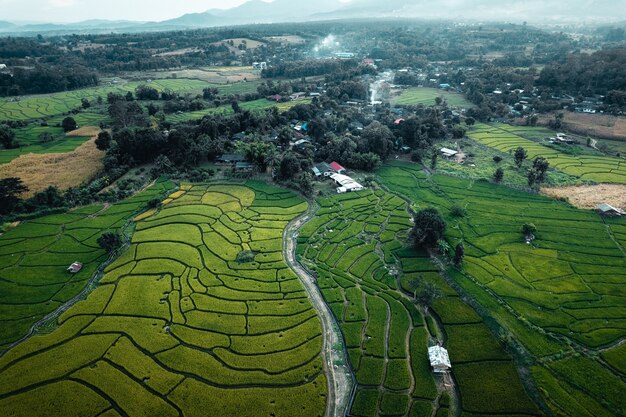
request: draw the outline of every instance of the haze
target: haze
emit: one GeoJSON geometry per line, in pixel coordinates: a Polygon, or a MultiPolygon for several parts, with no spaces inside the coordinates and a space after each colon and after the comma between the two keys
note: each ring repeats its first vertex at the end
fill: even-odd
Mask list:
{"type": "MultiPolygon", "coordinates": [[[[525,19],[531,21],[565,21],[597,22],[626,20],[626,0],[577,0],[564,2],[560,0],[501,1],[491,0],[441,0],[435,1],[413,0],[325,0],[316,2],[316,11],[310,16],[293,16],[294,19],[305,20],[350,17],[403,17],[442,18],[457,19],[462,18],[500,20],[504,21],[525,19]]],[[[75,22],[94,19],[145,21],[161,21],[176,18],[187,13],[202,13],[216,9],[228,9],[244,4],[247,0],[184,0],[155,2],[150,0],[112,0],[105,2],[97,0],[0,0],[1,20],[28,22],[75,22]]],[[[262,0],[251,0],[258,4],[262,0]]],[[[275,0],[282,3],[286,0],[275,0]]]]}

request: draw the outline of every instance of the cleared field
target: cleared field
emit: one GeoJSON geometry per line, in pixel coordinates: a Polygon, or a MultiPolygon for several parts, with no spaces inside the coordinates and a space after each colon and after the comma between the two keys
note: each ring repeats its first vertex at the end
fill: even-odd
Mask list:
{"type": "Polygon", "coordinates": [[[594,209],[601,203],[607,203],[615,207],[626,209],[626,185],[610,184],[600,184],[600,185],[568,187],[558,188],[542,188],[541,191],[544,194],[557,199],[561,198],[566,200],[573,205],[579,208],[594,209]]]}
{"type": "Polygon", "coordinates": [[[53,153],[31,153],[22,155],[5,164],[0,166],[0,178],[19,177],[30,189],[23,197],[28,197],[51,186],[55,186],[61,190],[65,190],[71,187],[76,187],[95,178],[102,169],[102,162],[105,152],[97,149],[95,145],[95,139],[84,141],[82,137],[68,137],[66,153],[56,153],[63,151],[64,147],[52,148],[48,151],[53,153]],[[74,141],[80,144],[75,150],[71,150],[71,145],[74,141]]]}
{"type": "Polygon", "coordinates": [[[128,82],[115,85],[84,89],[66,92],[43,95],[24,96],[17,101],[5,98],[0,99],[0,121],[18,121],[42,118],[63,114],[73,109],[80,107],[82,98],[93,100],[100,96],[105,100],[108,93],[124,94],[129,91],[133,93],[139,85],[147,84],[161,91],[167,89],[181,93],[201,93],[203,88],[208,86],[207,82],[190,79],[165,79],[163,80],[155,80],[149,83],[145,82],[128,82]]]}
{"type": "Polygon", "coordinates": [[[588,155],[581,155],[573,156],[548,147],[529,139],[523,137],[533,132],[545,139],[543,129],[535,130],[531,128],[502,125],[495,125],[477,124],[467,135],[476,141],[507,153],[512,153],[517,147],[522,147],[527,151],[529,160],[541,155],[549,160],[550,166],[570,175],[599,183],[609,183],[626,184],[626,160],[612,157],[588,155]]]}
{"type": "MultiPolygon", "coordinates": [[[[251,101],[238,103],[242,110],[255,111],[260,111],[276,107],[279,112],[284,112],[296,105],[301,104],[311,104],[311,99],[304,99],[282,103],[278,103],[265,99],[260,99],[251,101]]],[[[221,114],[225,115],[229,115],[234,113],[231,105],[224,105],[222,106],[191,112],[182,113],[168,116],[167,121],[171,123],[180,123],[189,121],[199,119],[207,115],[221,114]]]]}
{"type": "MultiPolygon", "coordinates": [[[[575,209],[568,204],[494,185],[443,176],[426,177],[418,165],[397,163],[380,169],[379,176],[384,184],[413,201],[416,209],[435,206],[448,218],[447,240],[454,245],[461,240],[465,243],[465,259],[462,273],[454,273],[453,279],[536,358],[542,358],[542,365],[534,370],[535,380],[553,411],[558,414],[607,416],[624,414],[623,404],[612,402],[599,394],[596,385],[615,386],[615,373],[590,356],[580,360],[559,360],[560,355],[570,356],[577,352],[593,352],[600,348],[610,348],[626,336],[626,294],[622,289],[626,276],[626,259],[623,250],[626,239],[626,219],[612,219],[604,223],[594,212],[575,209]],[[532,245],[526,245],[519,229],[524,222],[537,225],[537,238],[532,245]],[[452,218],[450,208],[455,204],[463,206],[468,214],[463,218],[452,218]],[[586,366],[593,369],[593,379],[580,378],[586,366]],[[579,414],[579,409],[587,410],[586,414],[579,414]]],[[[620,397],[626,395],[624,384],[617,384],[620,397]]]]}
{"type": "Polygon", "coordinates": [[[463,107],[468,108],[474,105],[467,100],[466,100],[463,95],[439,89],[423,87],[417,87],[404,90],[397,96],[392,99],[392,104],[400,106],[417,105],[421,104],[427,106],[436,105],[436,97],[443,97],[451,107],[463,107]]]}
{"type": "MultiPolygon", "coordinates": [[[[311,221],[300,230],[298,252],[309,269],[315,272],[323,295],[336,317],[343,332],[351,366],[355,372],[358,386],[350,416],[402,415],[429,415],[434,411],[432,403],[439,395],[427,358],[427,348],[434,343],[435,329],[425,325],[433,320],[429,314],[426,321],[411,298],[410,282],[421,277],[439,286],[447,295],[433,308],[443,319],[446,332],[450,324],[449,342],[454,366],[490,358],[508,369],[508,381],[499,381],[493,391],[484,389],[482,393],[468,393],[468,401],[483,401],[480,406],[468,406],[468,410],[504,415],[508,412],[520,415],[534,415],[537,411],[526,395],[518,379],[511,377],[517,373],[509,359],[472,309],[463,304],[454,291],[445,285],[427,255],[403,248],[410,222],[405,202],[389,193],[369,191],[317,200],[322,207],[311,221]],[[500,409],[485,405],[496,390],[507,405],[500,409]],[[489,351],[473,354],[470,342],[489,347],[489,351]],[[399,281],[392,271],[401,271],[399,281]],[[469,332],[462,332],[469,325],[469,332]]],[[[477,383],[471,377],[462,387],[477,383]]]]}
{"type": "Polygon", "coordinates": [[[84,287],[98,267],[108,257],[95,241],[104,230],[119,230],[126,224],[127,220],[144,207],[146,202],[174,186],[168,182],[160,182],[149,189],[127,200],[116,204],[105,210],[103,206],[95,205],[71,211],[66,214],[57,214],[25,222],[0,237],[0,353],[9,344],[24,336],[32,325],[46,315],[77,295],[84,287]],[[71,274],[65,269],[76,260],[83,263],[83,268],[78,274],[71,274]]]}
{"type": "Polygon", "coordinates": [[[7,415],[21,415],[46,407],[49,398],[40,392],[43,387],[54,394],[54,404],[65,411],[66,416],[99,416],[106,412],[122,415],[169,416],[270,416],[322,416],[325,409],[327,387],[321,359],[321,325],[298,278],[282,260],[282,233],[288,222],[306,209],[307,205],[292,193],[250,181],[245,184],[183,185],[158,212],[138,222],[132,245],[118,260],[108,267],[99,287],[84,301],[76,305],[61,316],[58,328],[48,335],[32,338],[0,359],[0,407],[7,415]],[[237,260],[244,250],[253,254],[253,260],[237,260]],[[67,384],[77,384],[82,390],[65,389],[67,384]],[[291,202],[277,207],[271,202],[291,202]]]}

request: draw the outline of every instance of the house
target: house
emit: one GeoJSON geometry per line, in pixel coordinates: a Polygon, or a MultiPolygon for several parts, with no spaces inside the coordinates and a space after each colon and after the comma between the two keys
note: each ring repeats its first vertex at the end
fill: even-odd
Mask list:
{"type": "Polygon", "coordinates": [[[225,154],[215,159],[217,163],[234,165],[239,162],[245,162],[246,158],[242,155],[236,154],[225,154]]]}
{"type": "Polygon", "coordinates": [[[245,173],[249,173],[254,171],[254,165],[248,162],[237,162],[234,167],[234,172],[245,173]]]}
{"type": "Polygon", "coordinates": [[[434,373],[444,373],[451,369],[451,364],[448,353],[446,349],[440,346],[431,346],[428,350],[430,364],[433,369],[434,373]]]}
{"type": "Polygon", "coordinates": [[[321,93],[316,92],[313,92],[309,93],[309,96],[312,97],[320,97],[321,95],[321,93]]]}
{"type": "Polygon", "coordinates": [[[298,92],[291,94],[289,97],[291,101],[295,101],[303,98],[306,96],[306,92],[298,92]]]}
{"type": "Polygon", "coordinates": [[[402,146],[400,149],[403,153],[407,154],[411,152],[411,147],[407,146],[402,146]]]}
{"type": "Polygon", "coordinates": [[[338,174],[343,174],[348,171],[347,170],[337,162],[333,161],[334,162],[330,163],[330,167],[338,174]]]}
{"type": "Polygon", "coordinates": [[[451,85],[447,83],[441,83],[440,85],[439,83],[439,88],[445,90],[450,89],[451,85]]]}
{"type": "Polygon", "coordinates": [[[306,137],[304,138],[299,140],[295,142],[294,142],[293,146],[297,148],[311,143],[311,140],[306,137]]]}
{"type": "Polygon", "coordinates": [[[348,126],[350,130],[353,130],[360,131],[364,130],[364,125],[360,122],[356,121],[352,121],[348,126]]]}
{"type": "Polygon", "coordinates": [[[327,177],[331,175],[335,172],[331,166],[327,163],[325,162],[321,162],[313,167],[312,169],[316,177],[320,177],[322,176],[327,177]]]}
{"type": "Polygon", "coordinates": [[[355,55],[354,53],[344,52],[337,52],[333,54],[335,55],[335,57],[342,59],[350,59],[355,57],[355,55]]]}
{"type": "Polygon", "coordinates": [[[626,211],[622,210],[623,209],[616,208],[606,203],[603,203],[596,207],[598,211],[601,215],[611,217],[619,217],[625,215],[626,215],[626,211]]]}
{"type": "Polygon", "coordinates": [[[272,95],[267,97],[267,98],[269,101],[282,102],[283,100],[283,96],[276,94],[277,95],[272,95]]]}
{"type": "Polygon", "coordinates": [[[399,125],[403,123],[406,120],[403,118],[398,118],[400,119],[396,119],[394,122],[395,125],[399,125]]]}
{"type": "Polygon", "coordinates": [[[440,152],[444,158],[449,159],[456,156],[459,153],[456,151],[452,150],[448,148],[441,148],[440,152]]]}
{"type": "Polygon", "coordinates": [[[342,193],[360,191],[365,188],[360,184],[355,181],[350,177],[345,175],[339,174],[334,174],[330,176],[336,183],[339,187],[337,189],[337,193],[342,194],[342,193]]]}
{"type": "Polygon", "coordinates": [[[259,69],[264,70],[262,69],[267,69],[267,63],[265,62],[253,62],[252,66],[253,66],[254,69],[259,69]]]}
{"type": "Polygon", "coordinates": [[[83,264],[79,262],[75,262],[71,264],[67,269],[70,273],[77,273],[82,269],[83,265],[83,264]]]}
{"type": "Polygon", "coordinates": [[[5,64],[0,64],[0,70],[4,70],[7,69],[7,65],[5,64]]]}

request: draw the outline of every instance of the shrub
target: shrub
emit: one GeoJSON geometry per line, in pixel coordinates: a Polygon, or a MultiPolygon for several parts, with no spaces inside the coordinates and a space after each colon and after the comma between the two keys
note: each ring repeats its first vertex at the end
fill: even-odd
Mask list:
{"type": "Polygon", "coordinates": [[[239,252],[236,257],[236,261],[239,263],[246,263],[253,262],[255,258],[256,254],[251,251],[247,250],[245,251],[239,252]]]}
{"type": "Polygon", "coordinates": [[[450,211],[451,215],[454,217],[460,218],[465,217],[466,213],[466,210],[461,206],[456,204],[454,205],[453,205],[450,211]]]}

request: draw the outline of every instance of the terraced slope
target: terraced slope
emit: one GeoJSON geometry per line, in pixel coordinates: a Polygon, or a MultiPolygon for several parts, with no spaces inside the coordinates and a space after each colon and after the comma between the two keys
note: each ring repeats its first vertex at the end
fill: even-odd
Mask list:
{"type": "Polygon", "coordinates": [[[626,293],[622,290],[626,278],[626,258],[624,250],[626,239],[626,219],[603,220],[594,212],[575,209],[564,203],[494,185],[441,176],[427,177],[417,165],[397,163],[379,170],[380,177],[387,186],[411,199],[417,208],[435,206],[449,219],[448,240],[453,244],[462,239],[467,250],[462,273],[454,275],[454,280],[503,326],[505,330],[522,344],[529,355],[535,380],[554,414],[576,416],[607,416],[626,415],[625,403],[626,385],[623,380],[623,365],[618,353],[626,335],[626,293]],[[537,238],[532,245],[526,245],[520,231],[521,224],[529,222],[538,227],[537,238]],[[453,204],[461,205],[468,211],[465,218],[454,218],[448,213],[453,204]],[[605,357],[611,366],[600,360],[599,356],[605,357]]]}
{"type": "MultiPolygon", "coordinates": [[[[563,172],[583,179],[601,183],[609,183],[626,184],[626,160],[612,157],[584,155],[572,156],[547,147],[517,134],[515,129],[510,129],[507,125],[497,126],[482,124],[477,124],[467,135],[480,143],[484,144],[504,152],[512,152],[520,146],[527,150],[529,159],[533,159],[538,156],[542,156],[548,159],[550,166],[563,172]]],[[[546,132],[542,128],[540,132],[546,132]]]]}
{"type": "Polygon", "coordinates": [[[158,213],[149,212],[140,217],[131,247],[109,268],[96,291],[59,318],[60,327],[49,335],[32,338],[0,359],[0,409],[9,415],[119,416],[270,416],[320,416],[324,414],[327,388],[320,355],[322,337],[320,323],[299,280],[282,260],[282,232],[288,222],[307,209],[307,204],[293,194],[257,183],[242,185],[213,185],[185,186],[169,198],[158,213]],[[241,258],[245,250],[250,258],[241,258]]]}
{"type": "Polygon", "coordinates": [[[298,251],[306,265],[317,274],[319,286],[326,301],[334,312],[343,333],[351,365],[355,372],[358,385],[350,416],[427,416],[434,412],[447,416],[449,404],[436,385],[427,359],[427,348],[438,340],[449,340],[455,376],[458,364],[458,380],[462,398],[457,406],[470,416],[475,412],[496,415],[537,415],[538,411],[524,391],[511,360],[475,313],[461,301],[455,291],[444,283],[427,254],[402,248],[411,225],[405,202],[394,195],[381,191],[368,191],[318,200],[322,207],[300,233],[298,251]],[[426,280],[441,288],[445,295],[428,313],[425,319],[412,299],[410,285],[412,280],[426,280]],[[486,351],[472,352],[472,345],[484,347],[486,351]],[[491,382],[487,385],[480,380],[487,373],[491,382]],[[467,344],[470,337],[473,345],[467,344]]]}
{"type": "Polygon", "coordinates": [[[52,215],[29,221],[24,223],[0,237],[0,354],[10,344],[26,335],[31,326],[81,292],[98,267],[108,258],[96,241],[105,229],[119,230],[139,211],[145,207],[147,201],[156,197],[174,186],[170,182],[164,181],[129,199],[115,204],[107,209],[98,205],[86,207],[63,214],[52,215]],[[71,274],[65,269],[76,260],[83,263],[83,268],[78,274],[71,274]]]}

